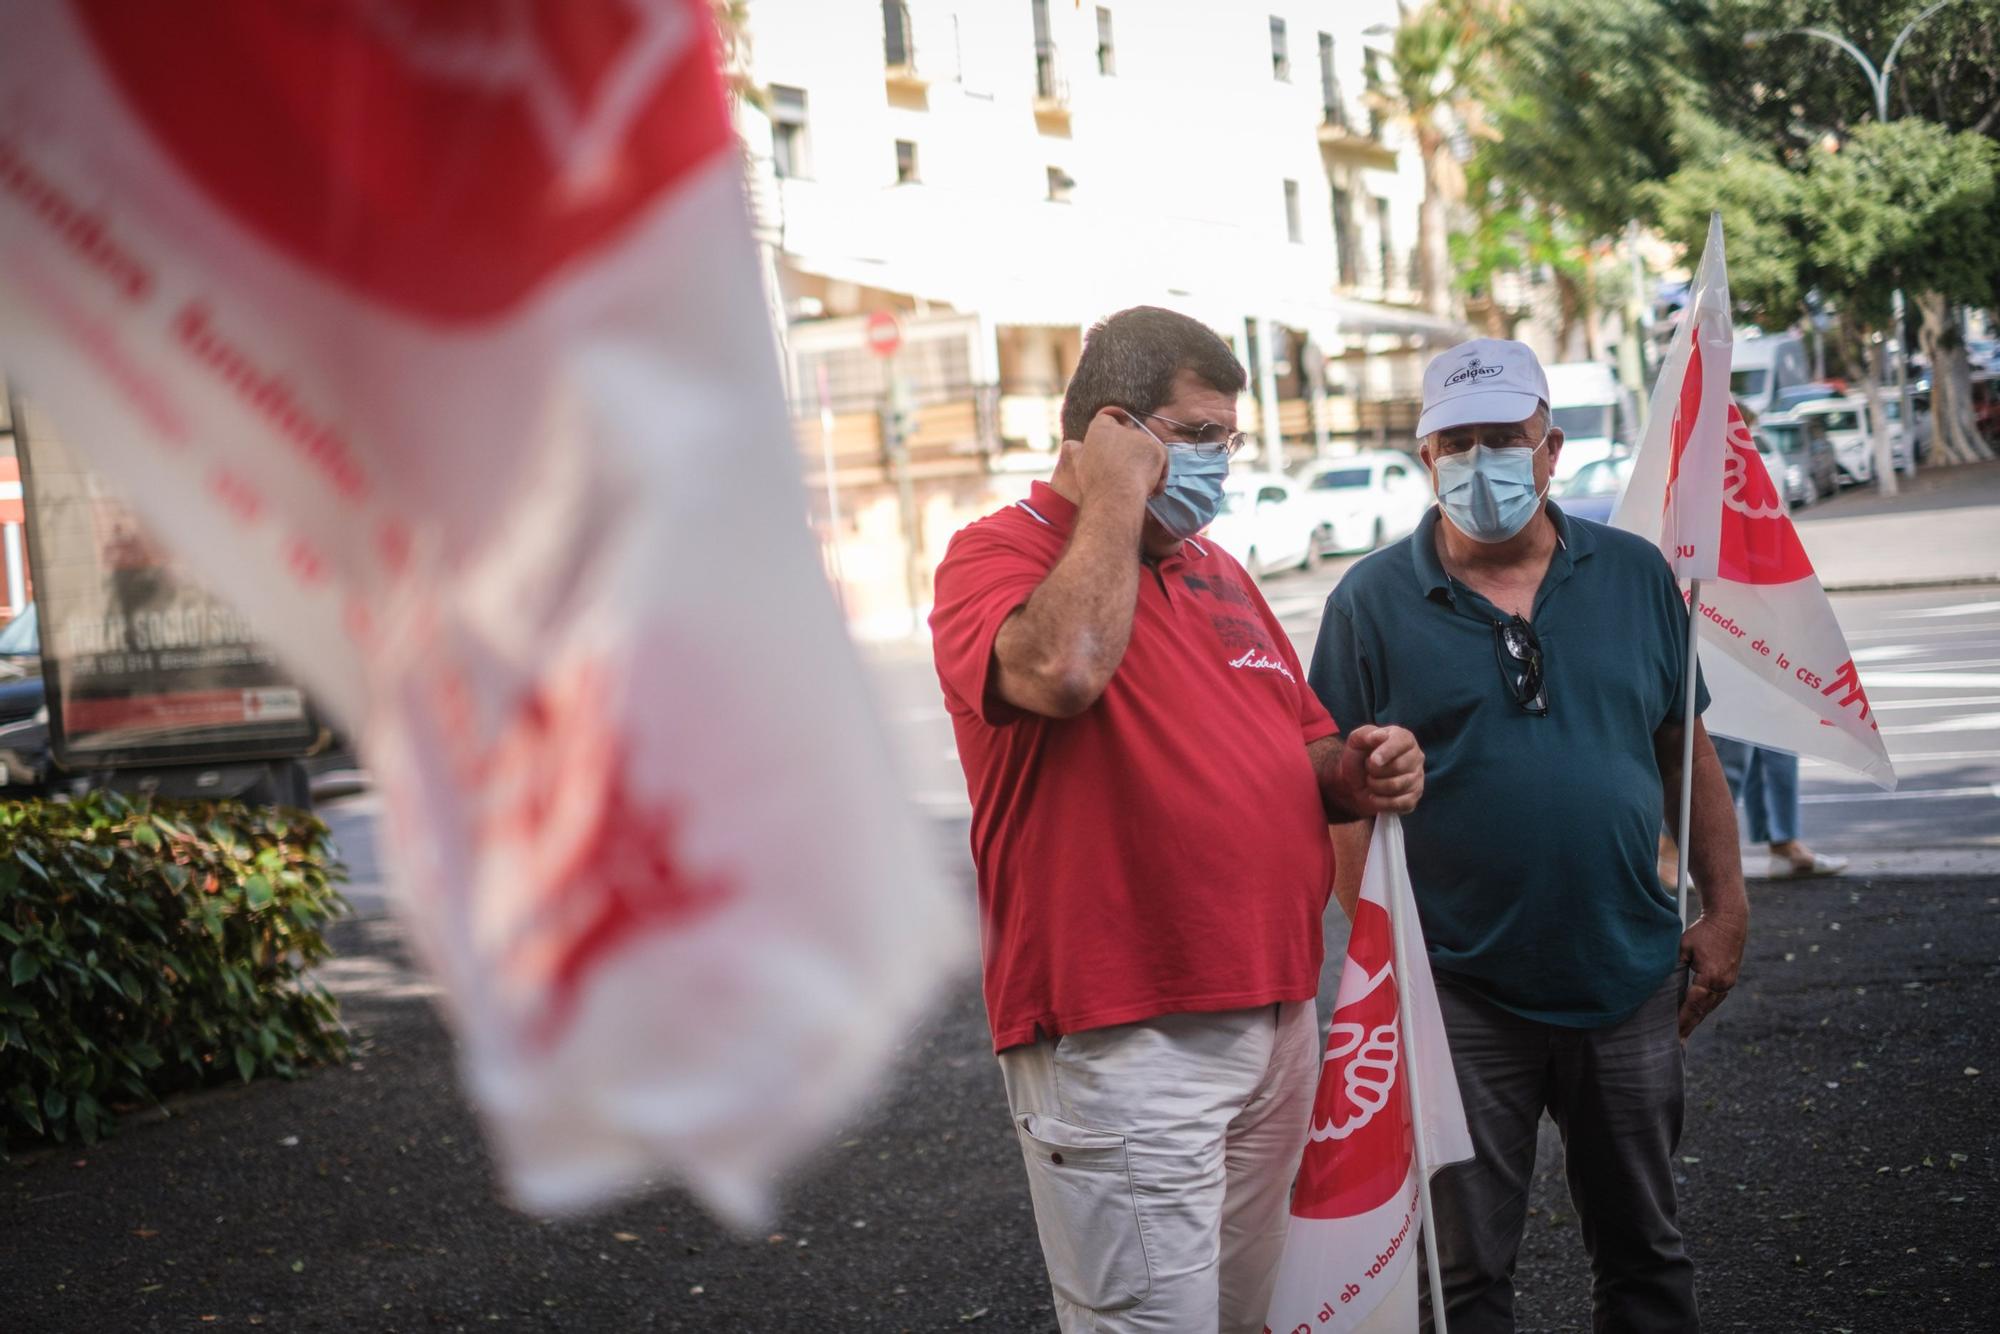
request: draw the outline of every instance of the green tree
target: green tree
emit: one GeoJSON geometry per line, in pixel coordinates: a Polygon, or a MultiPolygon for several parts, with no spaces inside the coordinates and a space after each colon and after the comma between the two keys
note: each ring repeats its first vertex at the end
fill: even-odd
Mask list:
{"type": "MultiPolygon", "coordinates": [[[[1824,287],[1840,294],[1845,308],[1873,327],[1887,323],[1892,290],[1899,287],[1918,293],[1934,367],[1945,371],[1932,332],[1935,322],[1949,326],[1949,302],[1987,300],[2000,276],[1995,218],[2000,215],[2000,143],[1973,132],[1956,133],[1928,121],[1908,119],[1862,126],[1839,150],[1818,153],[1804,179],[1803,202],[1811,224],[1810,254],[1824,287]]],[[[1991,456],[1972,422],[1969,383],[1948,372],[1934,376],[1933,423],[1939,445],[1959,461],[1991,456]]]]}
{"type": "Polygon", "coordinates": [[[1419,213],[1419,280],[1425,308],[1448,318],[1454,314],[1448,240],[1449,217],[1455,204],[1464,198],[1464,177],[1451,143],[1456,128],[1477,115],[1472,78],[1505,14],[1506,0],[1424,0],[1414,9],[1399,5],[1400,22],[1394,32],[1387,62],[1392,82],[1369,90],[1371,105],[1404,126],[1417,143],[1426,185],[1419,213]]]}
{"type": "Polygon", "coordinates": [[[1712,211],[1722,212],[1732,300],[1743,317],[1767,328],[1786,328],[1805,315],[1805,293],[1814,283],[1803,177],[1784,168],[1769,148],[1733,134],[1693,110],[1683,110],[1675,136],[1685,163],[1666,180],[1639,188],[1644,213],[1655,220],[1662,233],[1695,255],[1705,240],[1712,211]]]}
{"type": "Polygon", "coordinates": [[[1476,151],[1475,174],[1560,212],[1592,239],[1617,236],[1644,203],[1643,187],[1669,176],[1681,162],[1673,131],[1680,108],[1696,100],[1696,90],[1682,71],[1683,38],[1655,0],[1521,0],[1497,38],[1478,90],[1484,101],[1487,134],[1476,151]]]}

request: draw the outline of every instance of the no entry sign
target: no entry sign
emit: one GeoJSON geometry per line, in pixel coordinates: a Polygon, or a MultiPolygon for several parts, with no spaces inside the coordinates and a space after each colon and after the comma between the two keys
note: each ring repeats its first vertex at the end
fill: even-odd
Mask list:
{"type": "Polygon", "coordinates": [[[892,312],[878,310],[868,316],[865,327],[865,340],[870,351],[881,357],[892,356],[899,348],[902,341],[901,324],[892,312]]]}

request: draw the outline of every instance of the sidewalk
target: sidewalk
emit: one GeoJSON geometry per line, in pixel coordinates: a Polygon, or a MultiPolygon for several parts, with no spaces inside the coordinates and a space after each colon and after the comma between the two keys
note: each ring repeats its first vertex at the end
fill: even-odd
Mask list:
{"type": "Polygon", "coordinates": [[[2000,583],[2000,460],[1964,466],[1926,469],[1894,499],[1885,499],[1870,485],[1792,514],[1802,541],[1828,592],[1884,591],[1965,584],[2000,583]]]}

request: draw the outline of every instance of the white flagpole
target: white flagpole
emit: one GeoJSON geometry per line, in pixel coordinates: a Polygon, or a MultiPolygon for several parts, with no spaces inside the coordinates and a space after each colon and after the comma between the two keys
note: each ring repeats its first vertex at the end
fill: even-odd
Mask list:
{"type": "Polygon", "coordinates": [[[1677,832],[1677,901],[1680,924],[1686,929],[1689,892],[1691,882],[1689,857],[1694,741],[1698,671],[1698,639],[1701,620],[1701,579],[1690,580],[1690,621],[1685,679],[1682,759],[1677,832]]]}
{"type": "MultiPolygon", "coordinates": [[[[1435,1237],[1435,1222],[1430,1183],[1430,1167],[1423,1109],[1425,1104],[1411,1036],[1413,1009],[1407,960],[1402,886],[1395,885],[1387,896],[1392,936],[1392,954],[1398,997],[1398,1029],[1401,1036],[1403,1069],[1407,1077],[1423,1225],[1420,1233],[1426,1261],[1435,1334],[1447,1334],[1445,1300],[1435,1237]]],[[[1383,840],[1395,847],[1400,862],[1402,838],[1398,816],[1378,816],[1391,822],[1383,840]]]]}

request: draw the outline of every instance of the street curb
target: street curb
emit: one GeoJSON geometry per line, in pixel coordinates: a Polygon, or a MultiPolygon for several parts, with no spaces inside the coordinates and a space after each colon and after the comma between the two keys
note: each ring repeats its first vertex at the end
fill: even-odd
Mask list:
{"type": "Polygon", "coordinates": [[[1892,593],[2000,585],[2000,573],[1905,580],[1862,581],[1822,585],[1827,594],[1857,593],[1892,593]]]}

